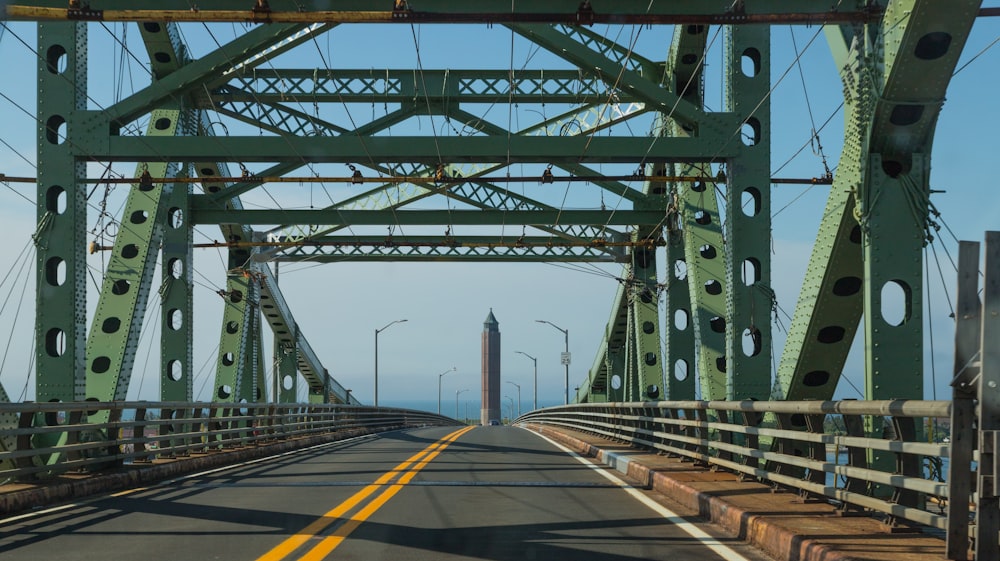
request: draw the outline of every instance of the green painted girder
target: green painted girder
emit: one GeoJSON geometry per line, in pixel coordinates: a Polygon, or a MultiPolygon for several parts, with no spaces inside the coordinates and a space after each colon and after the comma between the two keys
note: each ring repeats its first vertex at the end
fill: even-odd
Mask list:
{"type": "MultiPolygon", "coordinates": [[[[657,76],[662,70],[662,65],[643,56],[628,46],[619,44],[611,40],[604,34],[598,33],[587,27],[561,24],[556,24],[552,27],[567,37],[581,44],[588,49],[612,61],[619,66],[624,67],[628,70],[655,80],[657,76]]],[[[612,80],[609,84],[615,84],[612,80]]]]}
{"type": "Polygon", "coordinates": [[[199,196],[193,196],[191,221],[195,224],[237,224],[241,225],[292,224],[394,225],[401,226],[432,225],[543,225],[556,223],[574,225],[642,225],[655,226],[664,220],[664,211],[610,210],[537,210],[533,211],[469,210],[379,210],[375,211],[331,210],[219,210],[215,208],[201,206],[204,200],[199,196]]]}
{"type": "Polygon", "coordinates": [[[298,376],[297,367],[297,346],[293,344],[282,345],[275,335],[273,348],[274,352],[275,376],[277,387],[276,393],[278,403],[293,403],[297,401],[298,376]]]}
{"type": "MultiPolygon", "coordinates": [[[[18,418],[15,413],[5,412],[0,414],[0,452],[7,452],[16,450],[16,438],[12,431],[18,427],[18,418]]],[[[0,383],[0,404],[10,403],[9,395],[0,383]]],[[[16,469],[12,460],[2,460],[0,463],[0,469],[16,469]]]]}
{"type": "Polygon", "coordinates": [[[876,311],[874,324],[866,317],[865,331],[878,330],[874,337],[883,337],[897,328],[887,328],[880,317],[881,286],[888,280],[902,279],[911,289],[911,316],[904,329],[909,340],[895,358],[907,366],[897,381],[874,382],[871,374],[888,375],[871,362],[888,360],[881,347],[891,344],[888,340],[866,353],[866,394],[887,397],[922,397],[922,383],[910,377],[921,372],[922,342],[917,334],[920,325],[921,251],[927,216],[927,163],[934,128],[945,93],[979,3],[966,2],[944,6],[896,4],[889,13],[896,16],[882,25],[890,31],[881,44],[894,46],[884,52],[888,63],[868,62],[875,48],[867,39],[875,30],[826,27],[827,37],[845,86],[845,144],[793,319],[779,369],[780,390],[784,399],[829,399],[833,396],[851,345],[866,307],[876,311]],[[911,56],[927,33],[947,33],[951,40],[942,56],[930,59],[911,56]],[[899,175],[902,181],[885,178],[880,156],[874,159],[872,153],[887,154],[890,161],[910,161],[915,156],[920,165],[909,165],[916,172],[899,175]],[[877,279],[867,280],[869,265],[865,260],[881,250],[876,258],[886,266],[877,279]],[[907,212],[883,213],[874,221],[872,212],[888,208],[894,201],[907,212]],[[906,14],[904,25],[896,25],[902,14],[906,14]],[[856,201],[862,191],[868,202],[856,201]]]}
{"type": "Polygon", "coordinates": [[[436,141],[420,136],[370,137],[361,139],[356,136],[324,137],[275,137],[237,136],[209,138],[143,138],[120,136],[102,137],[82,135],[90,148],[86,156],[105,161],[189,161],[202,158],[223,162],[270,162],[293,161],[321,163],[383,163],[410,162],[436,166],[440,162],[498,163],[511,161],[550,164],[587,162],[604,163],[671,162],[693,162],[735,157],[741,150],[731,142],[721,146],[716,139],[701,137],[681,139],[665,138],[652,145],[647,137],[533,137],[515,136],[509,139],[490,137],[438,137],[436,141]]]}
{"type": "Polygon", "coordinates": [[[624,358],[627,334],[631,327],[628,320],[628,298],[625,280],[630,274],[630,263],[626,263],[612,305],[610,318],[603,331],[602,337],[594,363],[588,373],[587,382],[581,386],[577,393],[577,402],[596,401],[598,396],[603,396],[603,401],[624,401],[624,358]]]}
{"type": "MultiPolygon", "coordinates": [[[[280,45],[291,35],[310,28],[302,24],[277,24],[255,28],[222,47],[184,65],[139,91],[102,110],[89,112],[89,118],[85,119],[86,127],[94,130],[109,131],[112,126],[121,127],[164,105],[174,103],[210,83],[224,78],[240,64],[269,47],[280,45]]],[[[169,53],[162,52],[165,57],[171,57],[169,53]]]]}
{"type": "MultiPolygon", "coordinates": [[[[866,355],[865,399],[923,398],[923,271],[922,250],[930,236],[929,211],[931,145],[938,112],[944,101],[945,92],[981,4],[978,0],[961,0],[945,4],[928,0],[900,0],[889,2],[881,25],[880,44],[873,48],[882,55],[882,64],[876,67],[877,84],[867,95],[877,94],[871,122],[867,170],[857,196],[857,210],[862,231],[865,267],[864,304],[866,355]],[[894,323],[892,306],[902,307],[901,322],[894,323]],[[894,286],[901,295],[895,302],[885,288],[894,286]]],[[[873,460],[892,470],[893,455],[875,452],[873,460]]]]}
{"type": "MultiPolygon", "coordinates": [[[[403,109],[393,112],[360,127],[353,131],[343,131],[339,134],[354,136],[361,136],[375,134],[399,123],[414,115],[414,111],[410,109],[403,109]]],[[[215,190],[210,198],[215,201],[223,201],[246,193],[262,185],[259,181],[248,180],[215,190]]],[[[305,161],[301,159],[279,164],[262,172],[260,176],[264,177],[275,176],[281,176],[294,171],[305,165],[305,161]]],[[[293,134],[297,131],[285,130],[283,125],[279,124],[275,126],[278,133],[282,135],[293,134]]],[[[388,173],[388,169],[381,170],[388,173]]]]}
{"type": "MultiPolygon", "coordinates": [[[[723,139],[737,128],[740,122],[734,115],[722,113],[707,113],[693,104],[660,85],[661,76],[643,76],[634,71],[623,69],[621,65],[572,38],[553,26],[537,25],[515,25],[510,27],[516,32],[577,66],[581,71],[594,74],[606,81],[632,93],[636,98],[645,102],[648,109],[670,114],[674,120],[681,122],[702,135],[717,135],[723,139]]],[[[702,160],[712,159],[710,155],[702,160]]]]}
{"type": "Polygon", "coordinates": [[[723,228],[725,241],[726,343],[727,400],[768,399],[771,389],[771,312],[774,304],[771,277],[770,149],[772,139],[770,112],[770,27],[737,25],[731,27],[726,47],[726,107],[740,118],[752,132],[747,139],[741,133],[737,139],[732,128],[728,131],[730,143],[741,144],[739,156],[727,158],[726,215],[723,228]],[[743,68],[743,56],[751,59],[749,74],[743,68]]]}
{"type": "MultiPolygon", "coordinates": [[[[101,291],[88,336],[86,351],[87,362],[86,389],[87,399],[101,402],[126,400],[128,389],[142,325],[152,285],[153,275],[166,221],[166,202],[172,188],[171,184],[144,184],[140,181],[131,186],[103,279],[101,291]]],[[[179,109],[160,109],[152,113],[147,135],[152,136],[183,134],[191,119],[190,115],[179,109]]],[[[135,173],[137,178],[147,172],[154,177],[172,177],[178,172],[175,164],[154,163],[138,165],[135,173]]],[[[94,422],[105,422],[108,412],[100,412],[92,417],[94,422]]]]}
{"type": "MultiPolygon", "coordinates": [[[[594,7],[595,11],[610,16],[679,15],[710,15],[732,11],[732,2],[721,2],[711,7],[688,0],[659,0],[651,4],[646,0],[617,0],[594,7]]],[[[740,4],[743,15],[815,14],[836,17],[837,13],[854,12],[864,5],[859,1],[832,4],[826,0],[769,0],[765,2],[740,4]]],[[[478,0],[474,2],[457,2],[453,0],[420,0],[419,12],[454,14],[486,14],[511,13],[510,0],[478,0]]],[[[139,9],[191,11],[191,4],[186,0],[159,0],[146,6],[133,0],[102,0],[99,8],[105,10],[130,10],[139,9]]],[[[580,7],[580,0],[537,0],[517,6],[517,12],[527,14],[576,14],[580,7]]],[[[335,12],[366,12],[374,10],[391,11],[392,5],[373,7],[371,0],[338,0],[335,5],[320,5],[310,9],[335,12]]],[[[298,12],[310,10],[298,0],[269,0],[270,10],[278,12],[298,12]]],[[[211,5],[212,10],[241,11],[249,13],[252,7],[240,0],[214,0],[211,5]]],[[[62,0],[17,0],[18,5],[66,9],[67,4],[62,0]]]]}
{"type": "MultiPolygon", "coordinates": [[[[713,387],[724,389],[724,374],[719,369],[713,357],[724,357],[724,335],[710,331],[708,323],[696,321],[707,311],[706,321],[715,315],[724,317],[724,285],[720,295],[706,293],[703,277],[715,278],[720,284],[725,280],[721,269],[714,274],[701,267],[700,243],[713,228],[718,238],[714,244],[717,253],[723,249],[721,227],[714,192],[707,197],[704,192],[693,191],[689,183],[672,183],[656,186],[669,196],[671,209],[677,214],[666,224],[664,236],[667,244],[664,252],[667,272],[665,302],[667,332],[664,362],[666,373],[666,398],[672,400],[696,399],[698,374],[702,375],[699,387],[710,390],[701,396],[708,400],[713,387]],[[712,206],[701,210],[710,216],[709,224],[696,220],[694,214],[706,202],[712,206]],[[717,310],[712,314],[713,303],[717,310]],[[713,345],[712,336],[718,339],[713,345]]],[[[666,87],[697,107],[704,108],[703,96],[704,64],[702,59],[707,45],[707,26],[693,25],[677,25],[674,29],[662,81],[666,87]]],[[[677,137],[690,137],[689,131],[675,121],[667,121],[665,114],[659,114],[653,129],[677,137]]],[[[682,175],[701,170],[690,165],[669,165],[661,170],[652,170],[654,175],[682,175]]],[[[719,399],[725,396],[723,392],[718,392],[719,399]]]]}
{"type": "MultiPolygon", "coordinates": [[[[259,283],[260,305],[276,336],[283,336],[291,332],[295,333],[296,355],[299,369],[312,390],[326,386],[337,389],[341,386],[335,381],[323,382],[321,373],[326,371],[313,351],[297,328],[270,270],[264,263],[251,266],[253,276],[259,283]],[[274,316],[271,306],[283,311],[274,316]]],[[[231,394],[235,387],[234,380],[244,374],[242,370],[236,371],[222,369],[231,360],[235,360],[237,353],[245,353],[247,348],[245,331],[251,320],[250,315],[256,310],[247,306],[236,309],[227,304],[222,323],[222,339],[228,343],[228,349],[224,349],[220,343],[216,384],[212,400],[223,400],[218,396],[231,394]],[[232,353],[233,357],[227,357],[227,353],[232,353]]],[[[219,224],[224,239],[238,241],[249,241],[254,239],[254,232],[249,227],[230,224],[219,224]]],[[[230,172],[225,165],[212,162],[196,162],[193,167],[204,180],[214,177],[228,177],[230,172]]],[[[248,249],[230,252],[230,268],[241,270],[250,265],[252,254],[248,249]]],[[[233,197],[226,204],[236,210],[243,209],[239,197],[233,197]]],[[[214,186],[222,188],[221,184],[205,181],[202,186],[209,191],[214,186]]],[[[211,133],[203,116],[202,134],[211,133]]],[[[227,287],[226,293],[230,294],[231,290],[227,287]]]]}
{"type": "MultiPolygon", "coordinates": [[[[589,74],[587,79],[576,70],[506,70],[424,69],[417,73],[412,70],[380,69],[258,69],[251,73],[235,77],[227,84],[212,91],[211,105],[201,109],[209,109],[216,105],[235,102],[268,104],[292,102],[305,103],[390,103],[413,104],[415,100],[464,104],[473,103],[542,103],[587,104],[605,102],[609,96],[609,84],[589,74]]],[[[625,91],[616,91],[615,96],[622,101],[636,101],[625,91]]]]}
{"type": "Polygon", "coordinates": [[[274,335],[276,344],[275,348],[293,348],[296,366],[304,379],[311,393],[323,393],[325,387],[334,397],[333,402],[346,403],[346,390],[334,380],[325,381],[326,371],[321,362],[298,327],[291,310],[280,289],[277,277],[267,264],[259,264],[255,269],[260,285],[260,309],[264,319],[269,325],[274,335]]]}
{"type": "Polygon", "coordinates": [[[219,348],[219,352],[212,401],[223,402],[236,402],[241,399],[254,400],[249,398],[253,389],[253,372],[248,373],[247,353],[252,349],[255,334],[253,330],[253,316],[260,304],[259,295],[259,283],[250,270],[235,269],[229,271],[223,298],[225,302],[219,348]]]}
{"type": "MultiPolygon", "coordinates": [[[[656,250],[652,248],[633,247],[630,253],[631,260],[627,288],[628,304],[631,308],[629,329],[633,332],[634,348],[635,380],[627,382],[626,387],[632,389],[635,393],[626,396],[626,401],[655,401],[665,398],[659,307],[659,298],[660,288],[658,284],[656,250]]],[[[640,228],[633,232],[632,241],[637,242],[643,240],[660,238],[658,229],[640,228]]]]}
{"type": "MultiPolygon", "coordinates": [[[[728,287],[725,254],[727,250],[722,231],[722,222],[717,199],[718,186],[713,182],[677,185],[680,220],[683,226],[681,232],[675,236],[682,239],[683,266],[675,264],[675,275],[679,266],[687,281],[675,283],[685,287],[677,292],[686,292],[689,298],[686,303],[679,302],[695,343],[694,354],[699,379],[701,400],[725,400],[727,395],[726,340],[728,287]]],[[[688,370],[693,379],[694,370],[688,370]]],[[[684,167],[683,171],[695,171],[684,167]]]]}
{"type": "Polygon", "coordinates": [[[277,261],[338,262],[348,258],[352,261],[470,261],[493,262],[511,261],[526,262],[621,262],[625,260],[624,252],[619,248],[589,247],[564,247],[561,239],[528,237],[522,239],[524,244],[539,244],[521,247],[506,245],[517,243],[521,238],[509,236],[504,240],[498,237],[421,237],[405,236],[388,238],[384,237],[367,241],[360,246],[352,245],[357,238],[321,238],[315,241],[322,243],[329,240],[340,243],[350,239],[350,245],[307,246],[296,247],[272,258],[277,261]],[[550,242],[554,245],[543,245],[550,242]]]}
{"type": "Polygon", "coordinates": [[[161,317],[160,354],[161,371],[160,382],[160,399],[164,401],[193,401],[193,286],[193,230],[187,219],[190,215],[189,202],[190,184],[175,184],[167,200],[167,212],[161,251],[161,283],[159,292],[161,317]]]}
{"type": "Polygon", "coordinates": [[[86,176],[86,166],[79,153],[83,147],[59,136],[60,123],[66,123],[66,131],[80,126],[80,112],[86,108],[87,84],[86,23],[59,23],[38,24],[38,52],[64,54],[66,68],[61,72],[43,56],[38,57],[37,86],[42,93],[37,108],[37,159],[36,230],[33,235],[36,251],[35,365],[37,401],[79,401],[85,398],[86,289],[87,271],[85,255],[87,186],[77,180],[86,176]]]}
{"type": "Polygon", "coordinates": [[[245,365],[243,370],[252,382],[252,387],[247,388],[247,384],[241,384],[242,393],[241,400],[245,399],[249,402],[266,402],[271,401],[268,395],[262,354],[263,350],[263,333],[260,308],[251,312],[251,331],[253,338],[249,351],[244,354],[245,365]]]}
{"type": "Polygon", "coordinates": [[[276,134],[290,134],[298,136],[329,136],[345,133],[346,129],[303,111],[294,109],[278,102],[260,102],[237,100],[229,98],[213,100],[209,108],[219,114],[276,134]]]}
{"type": "MultiPolygon", "coordinates": [[[[597,112],[597,121],[591,125],[574,132],[574,136],[592,136],[598,132],[603,125],[619,124],[646,111],[634,111],[623,114],[621,119],[617,119],[600,115],[598,107],[584,107],[545,121],[518,133],[522,136],[536,134],[547,131],[550,122],[565,122],[568,117],[574,119],[593,115],[597,112]]],[[[505,137],[510,133],[502,127],[475,115],[462,110],[452,109],[449,114],[464,123],[472,125],[478,130],[496,137],[505,137]]],[[[595,181],[593,184],[634,203],[643,202],[648,198],[637,188],[633,188],[620,181],[595,181]]],[[[556,165],[561,169],[576,175],[600,176],[602,174],[593,169],[576,162],[563,162],[556,165]]],[[[498,192],[506,195],[508,190],[495,187],[498,192]]],[[[484,173],[500,170],[500,166],[495,170],[489,170],[484,173]]]]}

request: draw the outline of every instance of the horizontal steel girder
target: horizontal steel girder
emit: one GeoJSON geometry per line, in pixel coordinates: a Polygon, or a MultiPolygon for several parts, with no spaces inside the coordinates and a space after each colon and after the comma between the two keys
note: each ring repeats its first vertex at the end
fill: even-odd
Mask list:
{"type": "MultiPolygon", "coordinates": [[[[231,224],[250,225],[291,224],[364,225],[432,226],[437,225],[642,225],[654,226],[661,225],[665,222],[665,211],[589,210],[491,211],[467,210],[422,210],[418,211],[394,210],[361,211],[341,210],[228,210],[201,207],[193,205],[191,221],[195,224],[231,224]]],[[[191,197],[196,201],[202,197],[191,197]]]]}
{"type": "Polygon", "coordinates": [[[178,161],[207,160],[231,162],[266,162],[291,161],[337,163],[370,163],[415,162],[430,164],[462,162],[573,163],[596,162],[600,163],[673,162],[698,162],[735,157],[741,151],[737,141],[720,146],[714,141],[698,138],[682,139],[660,138],[653,142],[647,137],[616,138],[612,137],[441,137],[432,143],[425,137],[297,137],[233,137],[161,138],[127,136],[109,138],[103,150],[90,139],[79,139],[76,145],[94,147],[85,157],[100,161],[178,161]]]}
{"type": "MultiPolygon", "coordinates": [[[[97,21],[197,21],[273,23],[277,22],[394,23],[479,23],[654,24],[700,23],[709,24],[762,23],[858,23],[871,21],[879,15],[878,9],[857,10],[852,2],[840,9],[826,0],[774,0],[764,3],[739,4],[740,8],[723,11],[708,9],[700,2],[673,0],[651,3],[646,0],[619,0],[599,3],[595,9],[577,0],[551,0],[526,3],[514,12],[506,0],[485,0],[457,3],[453,0],[420,0],[418,10],[391,10],[393,3],[385,2],[382,10],[373,12],[370,0],[346,0],[337,2],[337,10],[308,10],[297,0],[273,0],[265,3],[266,8],[254,9],[254,3],[243,0],[215,0],[209,9],[193,10],[188,0],[164,0],[157,3],[155,9],[136,9],[136,2],[128,0],[104,0],[94,9],[67,10],[66,0],[23,0],[7,7],[6,16],[10,19],[81,19],[97,21]]],[[[727,3],[715,7],[726,8],[727,3]]]]}
{"type": "Polygon", "coordinates": [[[344,245],[304,246],[289,248],[273,260],[280,261],[305,261],[310,263],[341,262],[347,259],[354,261],[438,261],[493,262],[586,262],[601,263],[622,262],[626,259],[623,248],[606,248],[598,246],[568,246],[556,244],[549,246],[543,244],[520,246],[514,245],[465,242],[460,238],[453,243],[443,243],[439,245],[423,244],[409,244],[403,239],[397,243],[395,239],[383,238],[381,243],[366,245],[344,245]]]}
{"type": "MultiPolygon", "coordinates": [[[[514,70],[512,79],[509,70],[423,70],[418,73],[411,70],[362,70],[340,69],[324,70],[302,69],[259,70],[235,77],[226,85],[212,91],[212,102],[217,104],[231,101],[265,103],[294,101],[304,103],[370,103],[374,102],[411,103],[415,100],[448,101],[466,103],[492,103],[496,102],[585,104],[607,102],[612,94],[604,81],[576,70],[514,70]]],[[[615,101],[630,102],[637,99],[626,91],[614,91],[615,101]]]]}

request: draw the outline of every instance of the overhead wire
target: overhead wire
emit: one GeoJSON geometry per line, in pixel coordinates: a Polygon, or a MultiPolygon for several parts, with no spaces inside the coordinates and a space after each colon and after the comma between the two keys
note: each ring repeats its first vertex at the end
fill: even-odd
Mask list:
{"type": "MultiPolygon", "coordinates": [[[[14,334],[20,315],[21,308],[27,292],[28,281],[31,275],[26,272],[26,266],[30,260],[27,258],[31,252],[27,251],[31,245],[30,240],[17,259],[21,262],[16,278],[24,277],[21,288],[21,294],[16,307],[13,320],[11,323],[11,332],[8,339],[0,365],[0,374],[2,372],[7,360],[14,338],[14,334]]],[[[10,289],[0,309],[0,315],[5,310],[14,291],[15,282],[11,283],[10,289]]]]}

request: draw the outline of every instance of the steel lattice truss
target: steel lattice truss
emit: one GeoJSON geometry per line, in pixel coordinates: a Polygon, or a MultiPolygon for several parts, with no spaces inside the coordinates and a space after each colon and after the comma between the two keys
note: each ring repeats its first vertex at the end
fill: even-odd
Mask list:
{"type": "Polygon", "coordinates": [[[318,10],[310,2],[272,1],[251,11],[246,1],[218,0],[191,13],[187,1],[101,0],[67,10],[65,0],[23,0],[6,7],[9,17],[39,20],[39,118],[47,127],[38,138],[39,303],[36,320],[39,400],[120,399],[128,385],[142,312],[153,289],[154,249],[162,245],[164,268],[164,324],[184,314],[183,327],[164,329],[162,399],[190,399],[191,225],[219,224],[231,257],[214,398],[224,401],[262,400],[261,318],[274,329],[282,378],[304,374],[313,399],[351,400],[323,369],[280,296],[269,261],[406,260],[607,261],[623,264],[622,284],[587,384],[577,394],[578,401],[693,399],[697,376],[704,399],[831,398],[854,334],[860,325],[867,339],[867,398],[923,396],[919,379],[910,379],[922,360],[920,247],[926,225],[930,142],[945,90],[979,6],[979,1],[892,0],[887,2],[786,0],[748,2],[542,0],[511,12],[509,2],[422,0],[415,10],[371,11],[371,2],[352,0],[318,10]],[[770,152],[770,24],[823,24],[844,82],[848,136],[775,385],[771,381],[770,152]],[[282,66],[303,50],[316,57],[318,38],[358,21],[410,26],[417,23],[497,23],[558,62],[550,69],[347,68],[282,66]],[[86,162],[136,162],[136,180],[123,219],[144,218],[115,242],[96,316],[88,322],[83,311],[86,162]],[[100,110],[87,107],[86,36],[91,21],[138,20],[153,79],[136,93],[100,110]],[[332,165],[342,174],[384,178],[308,211],[246,208],[241,199],[257,197],[261,176],[318,176],[317,166],[332,165]],[[618,166],[639,181],[593,180],[587,210],[570,211],[546,195],[546,172],[566,176],[600,175],[598,166],[618,166]],[[194,59],[176,21],[266,22],[194,59]],[[672,44],[666,61],[610,39],[590,25],[610,22],[648,24],[672,44]],[[703,55],[710,32],[725,26],[724,108],[705,108],[703,55]],[[889,326],[878,313],[880,288],[890,281],[903,285],[913,304],[903,325],[889,326]],[[499,181],[514,168],[533,170],[539,180],[522,191],[499,181]],[[520,104],[538,109],[533,123],[504,123],[509,107],[520,104]],[[185,184],[154,186],[148,177],[200,177],[200,188],[188,194],[185,184]],[[661,335],[659,304],[664,300],[670,318],[683,314],[688,324],[661,335]],[[670,174],[712,177],[698,182],[641,180],[670,174]],[[495,224],[523,226],[521,237],[496,232],[495,224]],[[52,264],[66,265],[66,283],[53,283],[52,264]],[[657,280],[656,259],[665,259],[674,274],[657,280]],[[884,211],[916,202],[917,217],[884,211]],[[746,205],[718,206],[713,192],[746,205]],[[603,195],[623,203],[614,213],[603,206],[603,195]],[[239,165],[241,181],[221,181],[239,165]],[[129,132],[148,119],[146,135],[129,132]],[[414,128],[429,117],[432,131],[414,128]],[[907,374],[885,366],[906,363],[907,374]]]}

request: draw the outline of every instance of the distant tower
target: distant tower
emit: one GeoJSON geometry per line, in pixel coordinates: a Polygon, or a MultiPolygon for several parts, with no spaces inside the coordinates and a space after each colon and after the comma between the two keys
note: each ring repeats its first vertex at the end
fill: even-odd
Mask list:
{"type": "Polygon", "coordinates": [[[502,419],[500,390],[501,380],[500,349],[500,337],[499,324],[491,309],[489,314],[484,323],[484,328],[482,336],[482,370],[481,423],[488,426],[491,420],[498,420],[502,419]]]}

